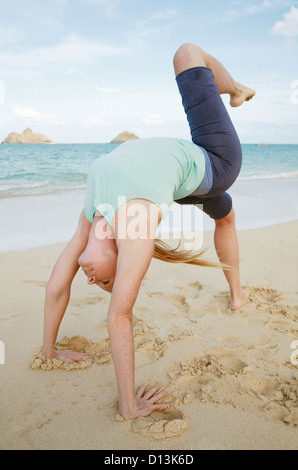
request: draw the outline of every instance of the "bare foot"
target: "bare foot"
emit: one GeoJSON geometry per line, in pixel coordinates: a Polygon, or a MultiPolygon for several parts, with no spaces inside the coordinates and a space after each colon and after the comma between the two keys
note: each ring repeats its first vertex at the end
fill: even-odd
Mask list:
{"type": "Polygon", "coordinates": [[[230,309],[231,311],[235,311],[243,307],[248,303],[250,302],[250,299],[246,297],[245,293],[242,291],[240,295],[231,299],[230,309]]]}
{"type": "Polygon", "coordinates": [[[231,94],[230,105],[233,107],[237,107],[241,106],[244,102],[244,101],[248,101],[252,99],[255,95],[256,94],[255,90],[246,87],[236,82],[235,87],[236,91],[232,96],[231,94]]]}

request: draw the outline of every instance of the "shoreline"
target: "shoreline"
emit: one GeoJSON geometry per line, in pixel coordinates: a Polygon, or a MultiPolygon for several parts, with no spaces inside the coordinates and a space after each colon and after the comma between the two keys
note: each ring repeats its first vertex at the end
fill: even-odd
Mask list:
{"type": "MultiPolygon", "coordinates": [[[[84,206],[85,192],[83,188],[49,194],[31,195],[7,198],[0,198],[0,218],[2,222],[0,237],[0,253],[17,250],[24,250],[38,246],[44,246],[69,240],[75,232],[81,211],[84,206]]],[[[298,178],[289,178],[274,180],[237,180],[228,191],[232,198],[236,216],[237,231],[266,227],[298,220],[297,192],[298,178]]],[[[161,232],[182,230],[187,231],[200,229],[204,231],[213,230],[214,221],[194,206],[184,206],[174,203],[170,210],[172,218],[166,217],[160,225],[161,232]]]]}
{"type": "MultiPolygon", "coordinates": [[[[0,217],[3,222],[0,237],[0,253],[17,250],[21,251],[38,246],[45,246],[70,240],[76,229],[80,214],[84,206],[85,191],[81,190],[67,191],[50,196],[44,195],[0,199],[0,217]]],[[[297,191],[297,179],[291,180],[281,180],[278,185],[275,181],[236,181],[229,192],[233,200],[236,216],[236,224],[238,232],[273,226],[298,220],[297,191]]],[[[184,232],[201,230],[210,232],[214,227],[214,221],[194,206],[182,206],[174,203],[170,211],[172,219],[168,217],[161,223],[159,233],[182,231],[184,232]]]]}
{"type": "MultiPolygon", "coordinates": [[[[204,228],[202,233],[198,231],[191,231],[187,230],[183,232],[181,237],[182,243],[189,243],[189,249],[199,249],[201,244],[204,243],[204,234],[209,238],[215,231],[210,227],[206,229],[204,228]]],[[[55,247],[64,247],[70,240],[71,236],[70,238],[47,243],[23,248],[0,251],[0,257],[8,255],[20,254],[32,251],[45,249],[55,249],[55,247]]],[[[237,227],[237,233],[241,234],[242,233],[254,232],[260,230],[267,230],[285,227],[292,224],[295,226],[296,222],[298,227],[298,217],[297,219],[284,221],[270,224],[270,225],[239,229],[237,227]]],[[[177,231],[171,232],[172,238],[165,238],[163,233],[160,237],[157,237],[169,242],[170,244],[174,241],[175,242],[180,239],[181,232],[177,231]]]]}

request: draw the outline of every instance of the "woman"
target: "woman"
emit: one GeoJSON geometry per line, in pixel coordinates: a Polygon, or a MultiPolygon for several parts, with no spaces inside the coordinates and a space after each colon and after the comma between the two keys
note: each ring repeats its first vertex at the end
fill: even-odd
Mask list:
{"type": "Polygon", "coordinates": [[[72,281],[81,265],[89,284],[96,284],[111,294],[108,316],[108,328],[112,355],[116,371],[119,399],[119,412],[125,419],[149,415],[152,411],[166,409],[170,404],[158,402],[166,395],[165,391],[158,393],[158,386],[146,392],[143,386],[135,395],[134,362],[134,349],[132,323],[132,311],[141,283],[153,257],[170,262],[183,262],[206,266],[215,265],[201,259],[199,253],[172,250],[155,239],[156,230],[173,200],[181,204],[203,204],[203,209],[215,222],[215,246],[230,288],[231,296],[231,309],[236,310],[247,302],[240,283],[238,245],[235,224],[235,216],[231,198],[226,192],[238,176],[241,165],[241,147],[236,133],[219,94],[229,94],[231,106],[236,107],[252,98],[256,92],[234,81],[226,69],[212,56],[194,44],[183,44],[173,57],[177,82],[189,123],[193,142],[169,138],[143,139],[123,144],[110,154],[101,157],[93,163],[88,176],[85,205],[76,232],[56,263],[46,290],[44,336],[44,353],[46,357],[56,357],[65,362],[73,363],[84,359],[86,355],[70,351],[54,351],[59,327],[69,301],[72,281]],[[133,212],[138,212],[137,224],[132,216],[133,212]],[[142,236],[135,237],[137,227],[142,236]]]}

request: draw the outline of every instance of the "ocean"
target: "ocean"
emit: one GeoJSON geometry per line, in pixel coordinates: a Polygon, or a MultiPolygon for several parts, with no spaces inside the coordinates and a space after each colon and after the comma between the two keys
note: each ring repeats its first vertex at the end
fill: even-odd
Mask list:
{"type": "MultiPolygon", "coordinates": [[[[104,154],[111,152],[118,144],[104,143],[100,144],[60,144],[46,145],[6,144],[0,145],[0,218],[1,222],[0,239],[0,251],[21,250],[68,240],[75,230],[79,216],[84,204],[84,195],[88,170],[94,160],[104,154]]],[[[237,217],[237,229],[244,230],[273,225],[298,219],[298,145],[259,145],[243,144],[243,164],[241,173],[229,192],[232,197],[237,217]]],[[[204,215],[200,220],[204,229],[209,230],[213,228],[214,222],[204,215]]],[[[174,203],[173,210],[179,218],[183,210],[188,210],[174,203]]],[[[184,231],[192,228],[192,222],[188,224],[186,216],[183,227],[184,231]]]]}

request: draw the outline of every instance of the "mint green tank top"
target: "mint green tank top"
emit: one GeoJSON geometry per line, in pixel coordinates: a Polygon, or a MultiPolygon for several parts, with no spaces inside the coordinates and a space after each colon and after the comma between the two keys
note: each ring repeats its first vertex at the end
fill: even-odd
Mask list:
{"type": "Polygon", "coordinates": [[[121,144],[110,153],[100,156],[91,166],[88,174],[85,201],[85,213],[88,220],[92,223],[95,211],[99,210],[109,224],[113,227],[113,216],[121,205],[132,199],[145,199],[153,202],[161,208],[162,214],[162,219],[164,219],[174,201],[185,197],[192,193],[200,184],[205,174],[205,160],[203,150],[195,144],[187,140],[163,137],[132,140],[121,144]]]}

